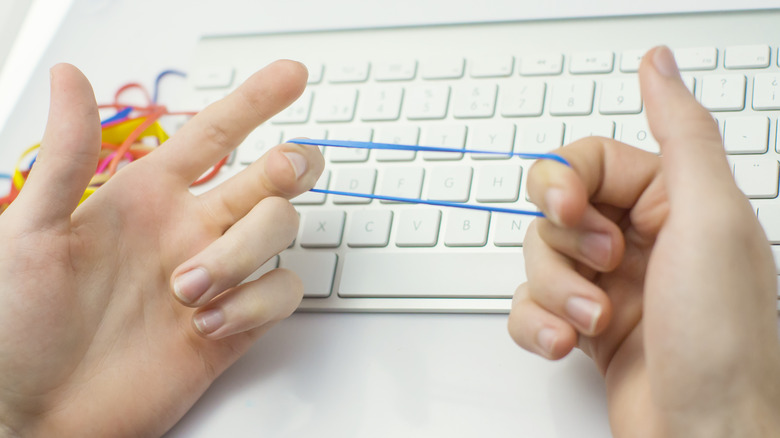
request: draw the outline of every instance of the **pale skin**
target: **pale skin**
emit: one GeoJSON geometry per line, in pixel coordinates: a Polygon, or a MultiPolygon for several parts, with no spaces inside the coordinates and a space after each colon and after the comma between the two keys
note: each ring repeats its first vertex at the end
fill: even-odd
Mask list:
{"type": "Polygon", "coordinates": [[[670,51],[663,47],[654,49],[642,59],[640,79],[649,125],[661,148],[661,157],[603,138],[587,138],[558,151],[572,164],[570,168],[552,161],[538,162],[529,173],[529,196],[548,217],[534,222],[525,240],[525,253],[528,282],[518,287],[509,321],[509,332],[519,345],[546,358],[559,359],[577,346],[592,358],[605,378],[611,426],[615,437],[780,437],[780,345],[777,332],[776,273],[768,242],[749,203],[733,182],[716,122],[693,98],[681,80],[670,51]]]}
{"type": "Polygon", "coordinates": [[[0,217],[0,285],[0,322],[0,436],[160,436],[177,422],[213,381],[276,322],[292,313],[302,298],[302,283],[292,272],[278,269],[251,283],[235,287],[265,261],[289,245],[296,235],[298,215],[286,199],[312,188],[325,164],[317,147],[282,144],[224,184],[198,197],[190,193],[187,186],[234,148],[255,127],[294,101],[306,86],[306,67],[290,61],[279,61],[258,72],[229,97],[205,109],[155,152],[123,169],[83,204],[76,206],[96,166],[100,144],[100,128],[94,95],[85,77],[71,65],[59,65],[52,68],[50,113],[40,155],[19,198],[0,217]],[[181,275],[194,270],[208,275],[177,282],[181,275]],[[207,287],[200,299],[190,299],[207,287]]]}
{"type": "MultiPolygon", "coordinates": [[[[236,286],[263,262],[286,247],[296,235],[297,215],[286,199],[313,187],[324,165],[317,148],[282,144],[226,183],[196,197],[187,186],[232,149],[255,127],[293,101],[306,86],[305,68],[285,60],[260,71],[226,99],[207,108],[153,154],[125,168],[80,207],[77,203],[96,165],[100,133],[94,96],[86,79],[71,65],[52,68],[52,98],[49,122],[38,161],[20,197],[0,218],[0,322],[0,436],[159,436],[176,423],[218,375],[242,355],[259,336],[294,310],[302,296],[301,282],[289,271],[275,270],[255,282],[236,286]]],[[[521,346],[549,358],[561,358],[577,346],[590,355],[605,376],[614,436],[772,436],[779,432],[776,413],[780,404],[780,358],[774,312],[775,275],[768,244],[746,200],[725,175],[729,172],[714,123],[687,93],[675,72],[653,52],[642,62],[642,85],[650,124],[663,149],[663,159],[606,139],[587,139],[559,151],[574,167],[541,161],[529,174],[530,195],[549,218],[532,225],[525,248],[529,281],[518,289],[509,324],[511,335],[521,346]],[[595,230],[607,239],[587,238],[595,230]]]]}

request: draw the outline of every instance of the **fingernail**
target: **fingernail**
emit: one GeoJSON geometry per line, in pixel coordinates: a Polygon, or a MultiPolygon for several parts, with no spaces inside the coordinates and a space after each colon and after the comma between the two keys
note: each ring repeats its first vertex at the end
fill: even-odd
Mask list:
{"type": "Polygon", "coordinates": [[[547,207],[546,212],[548,218],[557,225],[562,225],[559,212],[562,207],[564,200],[564,192],[562,189],[553,187],[547,190],[545,194],[545,202],[547,207]]]}
{"type": "Polygon", "coordinates": [[[290,163],[293,168],[295,173],[296,179],[298,178],[306,172],[308,164],[306,158],[302,155],[296,152],[284,152],[284,154],[290,163]]]}
{"type": "Polygon", "coordinates": [[[202,268],[196,268],[179,275],[175,278],[173,286],[175,295],[184,303],[191,304],[197,300],[208,290],[211,285],[211,280],[207,271],[202,268]]]}
{"type": "Polygon", "coordinates": [[[610,261],[611,255],[611,240],[609,235],[600,233],[587,233],[580,241],[580,251],[585,257],[599,267],[606,267],[610,261]]]}
{"type": "Polygon", "coordinates": [[[557,337],[556,333],[554,329],[547,327],[543,327],[537,334],[537,343],[548,356],[552,355],[553,348],[557,337]]]}
{"type": "Polygon", "coordinates": [[[197,329],[204,334],[209,334],[214,332],[224,325],[225,319],[223,312],[218,309],[211,309],[194,315],[193,321],[197,329]]]}
{"type": "Polygon", "coordinates": [[[663,75],[667,77],[672,77],[679,76],[679,71],[675,59],[671,50],[667,46],[662,46],[655,50],[653,57],[653,63],[658,71],[663,75]]]}
{"type": "Polygon", "coordinates": [[[597,303],[587,299],[579,297],[571,297],[566,301],[565,309],[570,318],[574,321],[585,334],[593,334],[597,325],[599,319],[602,313],[602,307],[597,303]]]}

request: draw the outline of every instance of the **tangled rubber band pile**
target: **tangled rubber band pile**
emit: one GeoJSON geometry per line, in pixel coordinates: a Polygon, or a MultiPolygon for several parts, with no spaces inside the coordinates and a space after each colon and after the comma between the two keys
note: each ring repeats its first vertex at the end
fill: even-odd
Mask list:
{"type": "MultiPolygon", "coordinates": [[[[170,115],[184,115],[193,116],[197,112],[171,112],[157,102],[160,82],[167,75],[186,76],[181,71],[167,70],[160,73],[155,80],[153,96],[149,95],[148,91],[139,83],[129,83],[119,88],[115,94],[113,103],[98,106],[102,110],[116,110],[115,114],[101,121],[102,133],[102,142],[98,166],[81,200],[83,202],[118,171],[122,165],[141,158],[166,141],[169,137],[158,121],[163,117],[170,115]],[[143,95],[147,104],[143,106],[125,104],[121,102],[122,95],[132,89],[139,90],[143,95]]],[[[12,175],[0,174],[0,178],[7,178],[11,180],[11,187],[8,194],[0,198],[0,214],[15,200],[21,190],[35,161],[40,143],[26,150],[19,159],[12,175]],[[30,164],[24,165],[28,160],[30,164]]],[[[201,184],[211,179],[227,161],[226,156],[192,185],[201,184]]]]}

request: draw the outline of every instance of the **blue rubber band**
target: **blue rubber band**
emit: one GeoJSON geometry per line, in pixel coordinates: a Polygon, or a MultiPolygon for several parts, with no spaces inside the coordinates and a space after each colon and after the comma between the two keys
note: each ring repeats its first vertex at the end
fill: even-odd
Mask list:
{"type": "MultiPolygon", "coordinates": [[[[527,159],[549,159],[571,167],[570,163],[561,156],[554,154],[545,154],[495,151],[439,147],[353,141],[296,138],[286,141],[290,143],[308,145],[340,147],[345,148],[420,151],[469,153],[509,156],[516,156],[527,159]]],[[[460,208],[483,211],[516,214],[545,217],[542,212],[537,211],[478,205],[456,202],[425,200],[417,198],[407,198],[339,191],[312,188],[310,192],[328,194],[398,202],[460,208]]]]}
{"type": "MultiPolygon", "coordinates": [[[[509,156],[516,156],[527,159],[549,159],[571,167],[570,163],[558,155],[554,154],[544,154],[496,151],[410,145],[338,140],[310,139],[297,138],[286,141],[290,143],[308,145],[340,147],[345,148],[420,151],[469,153],[509,156]]],[[[537,211],[478,205],[456,202],[429,200],[378,195],[311,188],[310,192],[325,194],[373,199],[406,203],[461,208],[482,211],[517,214],[541,217],[545,217],[542,212],[537,211]]]]}
{"type": "Polygon", "coordinates": [[[11,175],[10,174],[0,173],[0,179],[6,179],[11,180],[13,179],[11,175]]]}
{"type": "Polygon", "coordinates": [[[395,150],[418,151],[470,153],[506,156],[516,156],[527,159],[547,159],[559,162],[567,166],[571,167],[570,163],[561,156],[554,154],[545,154],[514,152],[506,152],[485,150],[465,149],[428,146],[406,145],[396,144],[353,141],[337,140],[313,139],[305,139],[297,138],[286,141],[289,143],[349,148],[395,150]]]}
{"type": "Polygon", "coordinates": [[[515,209],[487,206],[445,201],[427,200],[415,198],[408,198],[359,193],[338,191],[312,188],[310,191],[316,193],[365,198],[406,203],[431,205],[436,206],[453,207],[483,211],[504,213],[528,215],[539,217],[544,217],[543,213],[538,211],[515,209]]]}

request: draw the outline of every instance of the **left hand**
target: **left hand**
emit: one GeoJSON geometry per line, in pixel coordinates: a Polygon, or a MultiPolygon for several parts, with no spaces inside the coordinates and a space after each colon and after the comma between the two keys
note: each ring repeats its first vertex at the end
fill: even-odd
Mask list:
{"type": "Polygon", "coordinates": [[[286,199],[312,188],[325,165],[317,147],[282,144],[220,186],[195,197],[188,188],[202,173],[231,152],[254,128],[294,101],[304,89],[307,74],[302,64],[281,60],[259,71],[228,97],[206,108],[156,151],[124,168],[81,205],[76,206],[96,167],[101,136],[96,102],[89,83],[75,67],[60,64],[51,70],[52,93],[50,115],[40,154],[18,199],[0,217],[0,323],[0,431],[25,436],[159,436],[175,424],[214,380],[276,322],[292,313],[302,298],[302,283],[292,272],[277,268],[256,281],[237,286],[264,262],[288,246],[297,233],[298,215],[286,199]]]}

